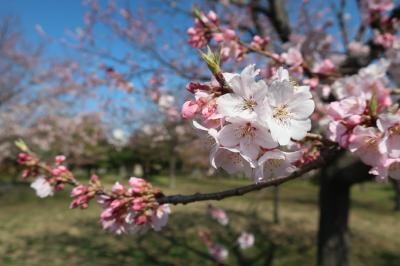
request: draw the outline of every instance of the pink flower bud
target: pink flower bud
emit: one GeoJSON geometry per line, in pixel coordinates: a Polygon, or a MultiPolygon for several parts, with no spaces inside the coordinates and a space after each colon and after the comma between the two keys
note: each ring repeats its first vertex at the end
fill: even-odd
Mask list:
{"type": "Polygon", "coordinates": [[[188,119],[190,119],[194,117],[199,107],[196,103],[197,102],[191,101],[187,101],[183,104],[181,112],[183,118],[188,119]]]}
{"type": "Polygon", "coordinates": [[[211,10],[210,12],[209,10],[208,17],[213,23],[217,23],[218,22],[218,18],[217,14],[213,11],[211,10]]]}
{"type": "Polygon", "coordinates": [[[234,30],[230,29],[225,29],[224,32],[225,38],[232,40],[236,38],[236,34],[234,30]]]}
{"type": "Polygon", "coordinates": [[[55,157],[55,161],[57,165],[59,165],[63,163],[66,159],[67,158],[63,155],[59,155],[55,157]]]}
{"type": "Polygon", "coordinates": [[[113,214],[113,210],[112,208],[108,208],[104,210],[101,214],[101,219],[104,219],[111,218],[113,214]]]}
{"type": "Polygon", "coordinates": [[[146,181],[144,179],[135,177],[131,177],[129,181],[129,185],[132,187],[132,191],[136,193],[140,192],[145,185],[146,185],[146,181]]]}
{"type": "Polygon", "coordinates": [[[122,185],[118,182],[117,182],[113,185],[112,190],[112,192],[116,194],[121,195],[125,193],[126,191],[126,190],[123,185],[122,185]]]}
{"type": "Polygon", "coordinates": [[[222,42],[224,39],[225,38],[223,33],[214,33],[213,36],[214,41],[220,43],[218,42],[222,42]]]}
{"type": "Polygon", "coordinates": [[[140,225],[147,223],[148,217],[146,215],[142,215],[138,217],[137,217],[135,221],[135,224],[140,225]]]}
{"type": "Polygon", "coordinates": [[[91,182],[95,184],[99,183],[99,177],[97,175],[93,174],[90,179],[91,182]]]}
{"type": "Polygon", "coordinates": [[[89,190],[88,189],[85,185],[79,185],[75,187],[74,187],[72,191],[71,192],[71,197],[76,197],[85,193],[89,190]]]}
{"type": "Polygon", "coordinates": [[[139,202],[137,203],[133,203],[132,208],[134,211],[138,211],[144,208],[145,205],[143,203],[139,202]]]}
{"type": "Polygon", "coordinates": [[[123,205],[124,205],[124,201],[117,199],[116,199],[112,201],[110,205],[111,208],[114,209],[118,208],[123,205]]]}
{"type": "Polygon", "coordinates": [[[192,27],[190,27],[189,29],[188,27],[187,33],[190,35],[195,35],[196,34],[196,30],[192,27]]]}

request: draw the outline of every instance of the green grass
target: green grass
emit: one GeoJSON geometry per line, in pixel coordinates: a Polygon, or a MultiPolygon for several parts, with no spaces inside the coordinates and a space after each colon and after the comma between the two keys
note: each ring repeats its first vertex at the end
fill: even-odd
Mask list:
{"type": "MultiPolygon", "coordinates": [[[[100,210],[95,204],[85,211],[68,209],[70,199],[67,192],[58,193],[54,198],[38,199],[27,185],[19,185],[0,191],[0,265],[56,266],[61,265],[78,266],[97,265],[215,265],[216,263],[210,259],[206,248],[198,237],[198,230],[209,230],[218,241],[230,247],[230,255],[226,265],[237,265],[238,254],[232,246],[233,240],[242,229],[255,233],[256,246],[242,253],[246,260],[253,261],[252,265],[268,265],[267,260],[273,261],[271,265],[314,265],[318,212],[317,205],[318,187],[309,182],[301,180],[282,185],[280,191],[280,214],[281,222],[278,226],[272,222],[272,191],[268,189],[241,197],[227,199],[213,204],[226,209],[230,217],[230,227],[222,227],[206,215],[206,202],[173,207],[173,211],[167,228],[160,233],[150,232],[144,235],[116,236],[101,230],[98,220],[100,210]]],[[[352,240],[352,265],[358,266],[365,265],[400,265],[400,214],[393,213],[393,191],[389,185],[371,183],[353,187],[352,195],[352,207],[350,221],[352,240]]],[[[185,178],[178,178],[175,190],[168,188],[168,178],[156,177],[152,182],[163,189],[167,194],[176,193],[189,193],[203,191],[215,191],[249,183],[245,180],[212,178],[204,180],[185,178]]]]}

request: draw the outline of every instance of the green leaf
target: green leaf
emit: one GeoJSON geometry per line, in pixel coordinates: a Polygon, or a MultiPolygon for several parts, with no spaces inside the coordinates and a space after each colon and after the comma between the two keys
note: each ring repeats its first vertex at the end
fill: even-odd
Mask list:
{"type": "Polygon", "coordinates": [[[206,63],[211,72],[215,75],[216,74],[220,72],[220,63],[221,49],[219,46],[214,54],[209,46],[207,46],[207,53],[203,52],[204,51],[199,50],[201,56],[206,63]]]}
{"type": "Polygon", "coordinates": [[[371,116],[375,116],[377,115],[377,111],[378,105],[376,94],[374,93],[371,98],[369,105],[369,109],[371,116]]]}
{"type": "Polygon", "coordinates": [[[30,153],[30,150],[26,144],[22,139],[19,139],[15,141],[15,145],[23,152],[25,152],[30,153]]]}

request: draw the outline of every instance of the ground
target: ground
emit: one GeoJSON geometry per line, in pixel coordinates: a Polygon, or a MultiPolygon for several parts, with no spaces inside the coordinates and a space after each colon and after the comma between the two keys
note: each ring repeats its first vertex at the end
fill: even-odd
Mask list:
{"type": "MultiPolygon", "coordinates": [[[[251,193],[243,197],[230,198],[213,204],[226,209],[230,217],[230,224],[226,227],[220,225],[206,216],[206,202],[173,207],[173,211],[167,228],[160,233],[149,233],[144,235],[116,236],[101,230],[98,220],[99,210],[94,204],[86,211],[68,209],[70,199],[67,192],[60,193],[51,198],[39,199],[25,183],[0,189],[0,265],[14,266],[18,265],[41,266],[133,265],[213,265],[218,264],[210,258],[204,245],[198,237],[199,230],[209,230],[218,242],[230,247],[230,255],[226,265],[238,265],[240,260],[246,260],[245,265],[315,265],[316,234],[318,219],[317,201],[318,197],[318,187],[309,180],[299,180],[280,186],[280,224],[273,224],[272,219],[272,189],[251,193]],[[234,248],[234,240],[242,230],[253,232],[256,238],[255,246],[241,252],[234,248]]],[[[393,212],[393,191],[390,185],[386,184],[369,183],[352,187],[352,204],[350,222],[352,241],[351,259],[354,266],[383,266],[400,265],[400,215],[393,212]]],[[[214,179],[200,180],[181,177],[177,180],[177,188],[168,189],[168,177],[156,177],[153,182],[169,194],[203,191],[213,191],[245,184],[250,181],[235,179],[214,179]]]]}

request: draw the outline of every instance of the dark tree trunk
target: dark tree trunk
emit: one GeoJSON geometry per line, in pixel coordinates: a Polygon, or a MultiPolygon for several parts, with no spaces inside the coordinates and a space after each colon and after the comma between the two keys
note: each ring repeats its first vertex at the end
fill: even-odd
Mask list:
{"type": "Polygon", "coordinates": [[[395,194],[394,199],[395,203],[394,205],[394,209],[396,212],[400,212],[400,181],[398,180],[391,179],[394,188],[395,194]]]}
{"type": "Polygon", "coordinates": [[[324,169],[321,174],[320,181],[320,192],[319,199],[320,215],[318,237],[318,253],[317,266],[346,266],[350,265],[350,240],[348,222],[350,206],[350,188],[354,184],[371,180],[371,176],[368,173],[369,167],[359,162],[353,162],[348,158],[342,158],[347,166],[340,165],[342,160],[335,164],[333,163],[329,169],[324,169]]]}
{"type": "Polygon", "coordinates": [[[320,208],[320,215],[318,241],[318,266],[346,266],[350,265],[349,258],[350,241],[348,229],[348,219],[350,203],[350,186],[339,181],[333,176],[324,175],[321,178],[319,202],[320,208]]]}

